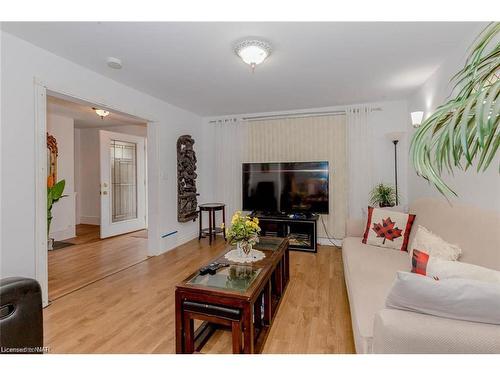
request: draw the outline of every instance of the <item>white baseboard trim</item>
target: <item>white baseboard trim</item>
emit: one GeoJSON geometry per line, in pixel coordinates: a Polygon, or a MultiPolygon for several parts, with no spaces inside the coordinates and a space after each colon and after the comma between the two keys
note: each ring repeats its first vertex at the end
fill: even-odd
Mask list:
{"type": "Polygon", "coordinates": [[[324,237],[318,237],[317,239],[317,243],[321,245],[332,246],[332,241],[335,246],[340,247],[342,246],[342,242],[341,240],[333,239],[330,241],[328,238],[324,237]]]}
{"type": "Polygon", "coordinates": [[[75,226],[71,226],[67,228],[59,231],[51,232],[49,235],[50,238],[52,238],[57,241],[63,241],[67,239],[76,237],[76,235],[75,226]]]}
{"type": "Polygon", "coordinates": [[[100,217],[98,216],[80,216],[80,224],[96,225],[100,225],[100,217]]]}

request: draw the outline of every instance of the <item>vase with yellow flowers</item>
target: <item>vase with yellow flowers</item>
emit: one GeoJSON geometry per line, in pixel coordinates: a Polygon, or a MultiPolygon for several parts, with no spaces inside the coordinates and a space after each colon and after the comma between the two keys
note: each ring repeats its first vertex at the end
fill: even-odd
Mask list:
{"type": "Polygon", "coordinates": [[[261,230],[259,226],[259,220],[255,217],[253,218],[247,215],[243,215],[241,211],[237,211],[233,216],[231,222],[231,226],[227,229],[226,234],[228,240],[231,245],[236,245],[242,257],[248,257],[252,250],[252,248],[259,240],[259,234],[261,230]]]}

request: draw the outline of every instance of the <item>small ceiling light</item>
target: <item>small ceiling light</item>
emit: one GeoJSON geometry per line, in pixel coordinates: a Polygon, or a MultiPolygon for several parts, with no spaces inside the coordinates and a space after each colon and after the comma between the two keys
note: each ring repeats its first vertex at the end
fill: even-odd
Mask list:
{"type": "Polygon", "coordinates": [[[414,111],[416,112],[411,112],[411,121],[414,128],[418,128],[421,125],[424,113],[423,111],[414,111]]]}
{"type": "Polygon", "coordinates": [[[115,69],[121,69],[122,67],[122,63],[120,59],[113,57],[108,57],[107,60],[107,64],[110,68],[115,69]]]}
{"type": "Polygon", "coordinates": [[[101,119],[103,119],[110,114],[110,112],[102,109],[99,109],[94,107],[92,108],[96,113],[97,115],[101,117],[101,119]]]}
{"type": "Polygon", "coordinates": [[[235,46],[234,50],[237,55],[247,64],[252,68],[252,72],[254,71],[256,66],[260,64],[270,55],[271,51],[271,46],[266,42],[261,40],[253,39],[248,39],[240,42],[235,46]]]}

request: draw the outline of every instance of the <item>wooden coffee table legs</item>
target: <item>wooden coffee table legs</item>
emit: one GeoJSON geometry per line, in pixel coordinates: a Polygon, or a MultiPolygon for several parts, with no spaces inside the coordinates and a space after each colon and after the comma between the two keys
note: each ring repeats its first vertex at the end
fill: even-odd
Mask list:
{"type": "Polygon", "coordinates": [[[243,322],[244,345],[243,352],[246,354],[250,354],[254,353],[254,329],[252,316],[253,308],[253,304],[247,304],[243,310],[243,314],[242,318],[243,322]]]}
{"type": "Polygon", "coordinates": [[[267,282],[269,283],[265,286],[264,293],[264,311],[263,324],[267,326],[270,326],[272,322],[272,301],[271,282],[267,282]]]}
{"type": "MultiPolygon", "coordinates": [[[[179,354],[190,354],[200,350],[218,326],[230,326],[232,333],[232,348],[233,354],[241,354],[243,341],[242,342],[243,328],[242,321],[230,321],[216,317],[202,315],[188,312],[184,312],[179,326],[177,326],[177,330],[183,332],[178,342],[177,341],[176,352],[179,354]],[[201,326],[195,331],[194,328],[194,319],[204,320],[201,326]]],[[[254,353],[249,351],[248,353],[254,353]]]]}
{"type": "Polygon", "coordinates": [[[184,353],[189,354],[193,353],[195,349],[194,325],[195,324],[193,320],[188,313],[185,313],[183,319],[183,324],[185,335],[184,342],[185,350],[184,348],[184,353]]]}

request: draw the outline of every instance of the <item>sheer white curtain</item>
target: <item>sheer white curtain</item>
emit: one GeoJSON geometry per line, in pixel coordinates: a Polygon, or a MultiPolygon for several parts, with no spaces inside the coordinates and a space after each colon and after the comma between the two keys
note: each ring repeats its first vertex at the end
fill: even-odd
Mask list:
{"type": "Polygon", "coordinates": [[[215,196],[216,202],[226,203],[226,220],[228,222],[235,211],[241,209],[242,198],[241,197],[242,191],[241,185],[242,181],[241,174],[242,152],[242,135],[241,123],[236,120],[233,119],[229,120],[221,120],[214,124],[216,161],[215,166],[215,196]]]}
{"type": "Polygon", "coordinates": [[[372,148],[373,131],[369,125],[371,113],[371,108],[365,107],[347,107],[346,112],[347,143],[348,195],[348,212],[350,218],[361,218],[369,202],[369,193],[373,185],[373,171],[372,148]]]}

